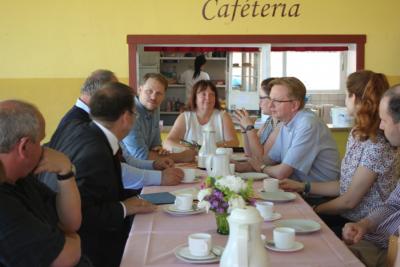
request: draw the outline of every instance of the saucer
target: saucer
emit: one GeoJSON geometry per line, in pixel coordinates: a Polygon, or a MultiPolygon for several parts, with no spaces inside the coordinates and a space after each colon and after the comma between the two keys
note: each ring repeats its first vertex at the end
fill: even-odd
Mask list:
{"type": "Polygon", "coordinates": [[[276,223],[275,224],[276,227],[287,227],[294,228],[297,235],[298,234],[306,234],[315,232],[320,230],[321,229],[321,225],[317,222],[312,220],[306,219],[289,219],[287,220],[282,220],[276,223]]]}
{"type": "Polygon", "coordinates": [[[274,221],[280,219],[282,216],[280,213],[274,212],[272,216],[269,218],[264,218],[264,221],[267,222],[274,221]]]}
{"type": "Polygon", "coordinates": [[[204,256],[195,256],[190,253],[189,248],[187,245],[182,245],[175,248],[174,253],[177,258],[185,262],[190,263],[214,263],[219,262],[224,248],[220,246],[214,246],[212,247],[218,250],[222,252],[218,256],[213,253],[208,254],[210,255],[204,256]]]}
{"type": "Polygon", "coordinates": [[[267,193],[282,192],[286,192],[282,189],[279,189],[275,191],[266,191],[263,189],[261,189],[257,190],[261,193],[267,193]]]}
{"type": "Polygon", "coordinates": [[[191,181],[181,180],[181,183],[186,184],[188,184],[197,183],[201,181],[201,178],[197,177],[195,179],[191,181]]]}
{"type": "Polygon", "coordinates": [[[270,177],[267,174],[254,172],[247,172],[245,173],[237,173],[236,175],[240,177],[245,180],[251,179],[256,180],[261,180],[270,177]]]}
{"type": "Polygon", "coordinates": [[[270,240],[265,243],[265,247],[273,251],[282,252],[293,252],[301,250],[305,247],[304,246],[301,242],[295,241],[293,247],[288,249],[280,249],[276,247],[275,246],[275,242],[274,244],[273,240],[270,240]]]}
{"type": "Polygon", "coordinates": [[[174,204],[169,204],[171,205],[164,206],[164,211],[172,215],[179,216],[192,215],[201,213],[205,212],[205,209],[203,208],[198,208],[197,205],[194,205],[191,210],[184,211],[176,209],[174,204]]]}
{"type": "Polygon", "coordinates": [[[292,201],[296,199],[296,194],[289,192],[282,192],[278,191],[274,192],[266,192],[262,191],[264,192],[260,192],[260,198],[267,201],[278,202],[287,202],[292,201]]]}
{"type": "Polygon", "coordinates": [[[237,154],[232,154],[230,158],[235,161],[242,162],[244,162],[248,160],[248,157],[247,157],[243,155],[237,154]]]}

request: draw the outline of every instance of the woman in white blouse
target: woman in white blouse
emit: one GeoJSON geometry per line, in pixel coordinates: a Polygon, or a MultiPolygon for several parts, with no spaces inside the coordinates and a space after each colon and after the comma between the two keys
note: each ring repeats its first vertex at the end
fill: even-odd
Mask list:
{"type": "Polygon", "coordinates": [[[163,146],[171,151],[173,147],[180,147],[184,146],[179,142],[183,139],[190,142],[195,141],[200,144],[202,144],[203,138],[203,127],[211,125],[216,131],[215,136],[218,147],[235,147],[239,145],[239,143],[232,120],[229,114],[221,110],[220,104],[218,98],[218,94],[216,86],[210,81],[204,80],[200,80],[193,85],[191,97],[188,103],[190,111],[187,111],[179,115],[166,139],[163,146]]]}

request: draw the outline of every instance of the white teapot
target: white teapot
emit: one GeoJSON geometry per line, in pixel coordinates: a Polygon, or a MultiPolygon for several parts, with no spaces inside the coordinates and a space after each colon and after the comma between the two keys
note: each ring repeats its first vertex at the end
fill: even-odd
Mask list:
{"type": "Polygon", "coordinates": [[[221,258],[220,267],[267,267],[271,266],[266,249],[264,248],[262,239],[261,238],[261,224],[263,223],[263,219],[254,207],[247,206],[243,209],[238,208],[233,210],[231,214],[228,218],[230,232],[228,241],[221,258]]]}

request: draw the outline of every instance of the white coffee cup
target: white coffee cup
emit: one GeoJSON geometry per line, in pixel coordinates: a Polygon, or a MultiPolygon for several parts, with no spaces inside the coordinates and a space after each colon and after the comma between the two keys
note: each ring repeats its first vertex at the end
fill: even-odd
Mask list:
{"type": "Polygon", "coordinates": [[[268,219],[272,218],[274,211],[274,204],[273,202],[263,201],[258,201],[260,202],[256,202],[256,207],[260,214],[264,219],[268,219]]]}
{"type": "Polygon", "coordinates": [[[231,175],[234,175],[235,173],[235,164],[234,163],[230,163],[229,166],[230,171],[231,175]]]}
{"type": "Polygon", "coordinates": [[[206,233],[195,233],[188,236],[188,240],[189,250],[192,255],[197,256],[205,256],[209,255],[212,248],[212,237],[210,234],[206,233]]]}
{"type": "Polygon", "coordinates": [[[263,180],[263,188],[265,192],[274,192],[279,190],[279,180],[275,178],[268,178],[263,180]]]}
{"type": "Polygon", "coordinates": [[[287,227],[278,227],[273,230],[273,238],[275,245],[276,248],[281,249],[292,249],[295,243],[295,229],[287,227]]]}
{"type": "Polygon", "coordinates": [[[191,194],[178,194],[176,196],[174,204],[176,209],[183,211],[188,211],[192,209],[193,201],[193,195],[191,194]]]}
{"type": "Polygon", "coordinates": [[[233,149],[231,148],[223,148],[221,147],[216,149],[216,154],[219,155],[223,154],[228,155],[229,155],[230,158],[233,154],[233,149]]]}
{"type": "Polygon", "coordinates": [[[196,171],[195,169],[187,168],[181,168],[184,173],[184,176],[183,181],[186,182],[193,182],[195,179],[196,171]]]}

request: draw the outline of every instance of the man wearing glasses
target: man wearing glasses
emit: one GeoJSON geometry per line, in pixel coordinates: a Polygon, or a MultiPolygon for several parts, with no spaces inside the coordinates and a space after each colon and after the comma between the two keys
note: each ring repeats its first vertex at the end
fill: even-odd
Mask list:
{"type": "Polygon", "coordinates": [[[308,183],[315,181],[326,181],[337,180],[339,175],[339,155],[336,144],[329,129],[324,122],[320,119],[311,111],[304,109],[306,89],[303,83],[295,77],[276,78],[271,82],[270,103],[271,115],[283,123],[275,142],[270,150],[266,159],[262,162],[256,159],[251,159],[249,162],[256,171],[260,171],[279,179],[290,178],[308,183]]]}

